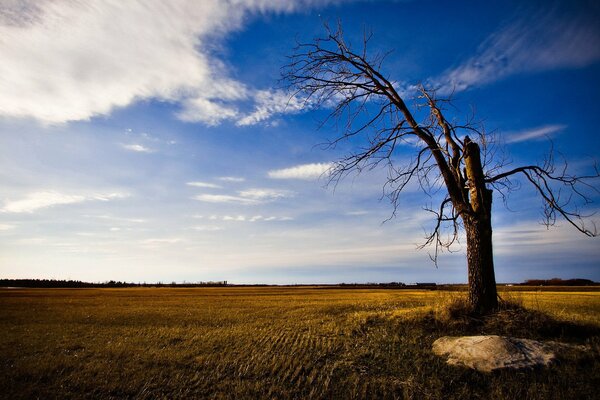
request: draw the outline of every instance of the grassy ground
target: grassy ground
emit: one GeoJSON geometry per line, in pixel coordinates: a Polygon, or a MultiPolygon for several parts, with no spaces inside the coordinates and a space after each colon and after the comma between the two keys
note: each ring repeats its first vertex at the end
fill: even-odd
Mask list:
{"type": "Polygon", "coordinates": [[[15,399],[50,398],[276,398],[525,399],[574,399],[597,398],[600,385],[600,292],[510,292],[503,295],[525,306],[526,310],[513,307],[488,320],[448,316],[448,306],[461,294],[456,292],[397,290],[347,290],[304,288],[241,288],[137,289],[0,290],[0,398],[15,399]],[[485,374],[447,365],[430,351],[432,342],[440,336],[466,333],[495,333],[586,344],[588,351],[568,350],[549,368],[485,374]]]}

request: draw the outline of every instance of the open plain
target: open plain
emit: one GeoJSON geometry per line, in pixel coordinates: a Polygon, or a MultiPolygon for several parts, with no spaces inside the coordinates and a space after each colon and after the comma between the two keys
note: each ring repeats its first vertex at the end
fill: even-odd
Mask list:
{"type": "Polygon", "coordinates": [[[448,316],[448,305],[464,294],[460,292],[416,290],[337,289],[313,287],[234,287],[226,288],[48,289],[0,289],[0,397],[8,399],[61,398],[345,398],[545,399],[594,398],[600,385],[600,292],[582,291],[510,291],[501,294],[521,307],[507,309],[486,321],[448,316]],[[431,352],[431,343],[441,336],[480,333],[509,335],[542,340],[555,340],[582,345],[584,350],[564,351],[549,368],[483,373],[449,365],[431,352]]]}

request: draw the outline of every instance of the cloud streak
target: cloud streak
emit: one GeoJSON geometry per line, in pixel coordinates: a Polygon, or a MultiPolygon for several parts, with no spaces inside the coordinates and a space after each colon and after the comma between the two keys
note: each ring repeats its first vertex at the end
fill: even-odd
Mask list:
{"type": "MultiPolygon", "coordinates": [[[[274,216],[252,215],[253,216],[239,215],[234,216],[230,215],[224,215],[222,216],[212,215],[206,218],[207,219],[213,221],[219,220],[227,222],[232,222],[230,221],[239,222],[258,222],[262,221],[266,222],[277,221],[290,221],[294,219],[293,217],[285,216],[274,216]]],[[[200,219],[204,219],[204,216],[195,216],[194,218],[200,219]]]]}
{"type": "MultiPolygon", "coordinates": [[[[208,50],[229,33],[241,28],[248,16],[264,13],[287,13],[327,3],[327,0],[272,1],[260,0],[174,0],[170,1],[148,0],[143,2],[91,0],[86,2],[63,0],[22,4],[14,2],[3,7],[0,18],[0,116],[35,119],[50,124],[89,119],[145,99],[156,99],[181,104],[178,117],[186,121],[199,121],[213,126],[227,119],[239,119],[242,125],[255,123],[283,110],[281,93],[255,90],[227,76],[226,66],[208,50]],[[245,100],[256,103],[255,111],[247,115],[241,114],[236,103],[245,100]]],[[[290,109],[298,109],[298,105],[292,104],[290,109]]]]}
{"type": "Polygon", "coordinates": [[[290,191],[286,190],[272,189],[249,189],[238,192],[242,197],[259,201],[269,201],[284,198],[294,197],[294,193],[290,191]]]}
{"type": "Polygon", "coordinates": [[[553,13],[546,13],[520,18],[487,38],[479,47],[476,54],[459,65],[448,70],[441,76],[430,81],[431,86],[440,88],[443,93],[457,92],[496,81],[511,75],[528,72],[551,70],[566,68],[578,68],[590,65],[600,60],[600,30],[595,22],[586,16],[569,18],[553,13]]]}
{"type": "Polygon", "coordinates": [[[310,103],[295,96],[280,90],[258,90],[253,95],[255,106],[255,110],[241,117],[237,120],[236,125],[241,126],[245,126],[254,125],[258,123],[269,119],[278,114],[294,114],[310,108],[310,103]]]}
{"type": "Polygon", "coordinates": [[[147,153],[152,153],[155,151],[154,150],[144,146],[140,144],[121,144],[121,147],[126,150],[134,152],[147,153]]]}
{"type": "Polygon", "coordinates": [[[205,182],[194,181],[192,182],[187,182],[186,185],[194,187],[206,188],[210,188],[217,189],[222,188],[222,186],[216,184],[205,182]]]}
{"type": "Polygon", "coordinates": [[[248,190],[238,191],[237,195],[219,194],[201,194],[192,198],[196,200],[209,203],[234,203],[248,205],[253,205],[265,203],[285,198],[293,197],[296,194],[288,190],[266,189],[246,189],[248,190]]]}
{"type": "Polygon", "coordinates": [[[244,182],[245,180],[245,178],[241,177],[227,176],[223,176],[225,177],[220,177],[217,179],[226,182],[232,182],[237,183],[244,182]]]}
{"type": "Polygon", "coordinates": [[[309,164],[304,164],[282,169],[272,170],[267,173],[270,179],[289,179],[310,180],[314,180],[328,174],[333,166],[333,163],[311,163],[309,164]]]}
{"type": "Polygon", "coordinates": [[[4,206],[0,210],[1,212],[10,213],[32,213],[41,209],[62,205],[81,203],[87,201],[107,201],[127,197],[126,195],[119,193],[96,194],[90,195],[70,194],[66,194],[55,191],[40,191],[31,193],[24,198],[19,200],[9,201],[5,202],[4,206]]]}
{"type": "Polygon", "coordinates": [[[556,124],[554,125],[546,125],[530,129],[505,134],[506,139],[506,143],[515,143],[533,140],[538,140],[542,138],[550,137],[552,135],[561,132],[568,127],[565,125],[556,124]]]}
{"type": "Polygon", "coordinates": [[[254,199],[245,198],[245,197],[229,195],[217,194],[199,194],[201,195],[194,196],[193,199],[203,202],[212,203],[234,203],[251,205],[255,204],[259,204],[260,202],[254,199]]]}

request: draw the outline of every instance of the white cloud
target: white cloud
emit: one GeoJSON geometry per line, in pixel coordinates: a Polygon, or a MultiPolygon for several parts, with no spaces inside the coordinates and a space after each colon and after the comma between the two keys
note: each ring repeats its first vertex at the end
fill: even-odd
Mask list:
{"type": "Polygon", "coordinates": [[[273,179],[291,179],[312,180],[317,179],[327,174],[333,166],[333,163],[313,163],[309,164],[305,164],[287,168],[269,171],[268,176],[273,179]]]}
{"type": "Polygon", "coordinates": [[[233,119],[238,115],[238,111],[233,106],[227,106],[223,103],[217,100],[206,99],[197,97],[184,100],[184,109],[176,115],[182,120],[189,122],[203,122],[210,126],[215,126],[227,119],[233,119]]]}
{"type": "Polygon", "coordinates": [[[441,87],[443,93],[465,90],[472,87],[487,84],[517,73],[568,68],[576,68],[588,66],[600,60],[600,29],[593,19],[586,16],[571,18],[551,14],[529,16],[516,21],[490,36],[480,45],[477,54],[458,66],[447,71],[440,77],[433,80],[429,84],[434,87],[441,87]]]}
{"type": "Polygon", "coordinates": [[[195,231],[200,231],[213,232],[222,230],[223,228],[218,226],[210,225],[201,225],[199,226],[195,226],[191,229],[197,230],[195,231]]]}
{"type": "MultiPolygon", "coordinates": [[[[239,215],[235,216],[227,215],[220,216],[213,215],[209,219],[214,221],[217,220],[221,220],[225,222],[253,222],[268,221],[266,222],[275,221],[290,221],[294,219],[294,218],[287,216],[277,217],[279,216],[271,216],[267,217],[260,215],[251,215],[253,216],[239,215]]],[[[205,217],[197,215],[193,218],[203,219],[205,217]]],[[[200,229],[203,230],[209,230],[207,229],[200,229]]]]}
{"type": "Polygon", "coordinates": [[[256,105],[254,111],[241,117],[236,123],[239,126],[243,126],[254,125],[262,121],[269,119],[274,115],[287,113],[287,114],[299,112],[309,106],[308,102],[280,90],[259,90],[254,93],[253,97],[256,105]]]}
{"type": "Polygon", "coordinates": [[[42,191],[29,194],[23,199],[12,201],[6,201],[0,211],[12,213],[31,213],[40,209],[60,205],[79,203],[86,201],[106,201],[126,197],[127,195],[119,193],[96,194],[88,195],[80,195],[66,194],[54,191],[42,191]]]}
{"type": "Polygon", "coordinates": [[[248,204],[250,205],[259,203],[259,201],[252,199],[241,197],[242,196],[222,195],[202,194],[193,197],[193,199],[204,202],[213,203],[231,203],[248,204]]]}
{"type": "Polygon", "coordinates": [[[175,244],[179,243],[184,242],[184,239],[178,237],[174,237],[168,238],[152,238],[141,240],[140,243],[141,244],[145,246],[149,246],[151,247],[165,245],[175,244]]]}
{"type": "Polygon", "coordinates": [[[275,221],[290,221],[295,219],[291,217],[281,217],[271,216],[269,217],[265,217],[261,220],[268,222],[275,221]]]}
{"type": "Polygon", "coordinates": [[[287,190],[265,189],[249,189],[247,190],[239,191],[237,196],[221,194],[201,194],[194,197],[193,198],[200,201],[212,203],[234,203],[250,205],[260,204],[277,200],[283,198],[293,197],[295,193],[287,190]]]}
{"type": "Polygon", "coordinates": [[[216,184],[204,182],[195,181],[193,182],[187,182],[186,185],[196,187],[207,188],[211,188],[218,189],[223,187],[221,186],[216,184]]]}
{"type": "Polygon", "coordinates": [[[121,217],[110,215],[85,215],[85,217],[97,218],[100,219],[114,221],[124,223],[122,222],[129,223],[144,223],[148,221],[146,219],[121,217]]]}
{"type": "MultiPolygon", "coordinates": [[[[329,2],[325,0],[228,0],[175,0],[117,1],[93,0],[85,1],[56,0],[43,2],[3,2],[0,24],[0,115],[21,118],[34,118],[45,123],[58,123],[88,119],[94,116],[109,114],[114,108],[124,107],[142,99],[156,99],[183,104],[179,117],[188,121],[200,121],[211,124],[240,116],[234,102],[248,98],[249,91],[245,84],[226,77],[227,69],[209,50],[229,32],[239,29],[251,14],[293,12],[329,2]]],[[[281,112],[279,107],[271,104],[267,94],[256,92],[257,109],[249,120],[261,120],[265,113],[281,112]]]]}
{"type": "Polygon", "coordinates": [[[121,147],[127,150],[135,152],[150,153],[154,152],[154,150],[144,146],[140,144],[121,144],[121,147]]]}
{"type": "Polygon", "coordinates": [[[29,213],[37,210],[43,208],[59,205],[77,203],[85,201],[86,197],[78,195],[68,195],[55,192],[37,192],[31,194],[20,200],[6,202],[2,210],[4,212],[18,213],[29,212],[29,213]]]}
{"type": "Polygon", "coordinates": [[[240,196],[244,198],[251,199],[259,201],[270,201],[282,198],[286,198],[293,197],[295,194],[292,192],[287,190],[267,189],[250,189],[238,192],[240,196]]]}
{"type": "Polygon", "coordinates": [[[2,231],[11,230],[15,228],[15,225],[7,224],[0,224],[0,231],[2,231]]]}
{"type": "Polygon", "coordinates": [[[361,216],[369,214],[369,211],[363,210],[358,210],[356,211],[350,211],[345,213],[345,215],[352,216],[361,216]]]}
{"type": "Polygon", "coordinates": [[[108,193],[106,194],[94,194],[87,197],[87,201],[88,200],[109,201],[114,199],[118,199],[128,197],[128,195],[127,194],[119,193],[108,193]]]}
{"type": "Polygon", "coordinates": [[[280,217],[274,216],[265,217],[261,215],[257,215],[249,217],[249,216],[240,215],[234,216],[226,215],[222,217],[222,221],[247,222],[257,222],[262,221],[266,222],[277,221],[290,221],[294,218],[287,216],[280,217]]]}
{"type": "Polygon", "coordinates": [[[219,177],[218,179],[222,181],[229,182],[235,182],[237,183],[246,181],[245,180],[245,178],[241,177],[227,176],[223,176],[225,177],[219,177]]]}
{"type": "Polygon", "coordinates": [[[551,135],[562,131],[568,127],[565,125],[556,124],[554,125],[546,125],[530,129],[514,132],[506,133],[506,143],[514,143],[543,138],[551,136],[551,135]]]}
{"type": "Polygon", "coordinates": [[[224,221],[246,221],[246,217],[242,215],[234,216],[225,215],[223,218],[224,221]]]}
{"type": "Polygon", "coordinates": [[[547,227],[534,220],[521,220],[514,224],[503,226],[496,228],[494,232],[494,253],[500,255],[521,255],[526,254],[531,257],[542,255],[546,256],[553,253],[560,254],[568,254],[573,251],[577,252],[581,251],[596,239],[584,237],[569,224],[560,222],[560,226],[547,227]]]}

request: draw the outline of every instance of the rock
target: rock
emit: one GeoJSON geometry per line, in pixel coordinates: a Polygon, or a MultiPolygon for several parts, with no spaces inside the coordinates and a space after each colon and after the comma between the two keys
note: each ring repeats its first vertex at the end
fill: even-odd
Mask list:
{"type": "Polygon", "coordinates": [[[448,357],[447,363],[451,365],[461,365],[481,371],[488,372],[504,368],[515,369],[538,366],[544,366],[550,364],[555,356],[552,345],[529,339],[522,339],[492,335],[482,336],[443,337],[436,340],[433,344],[433,352],[438,355],[448,357]]]}

